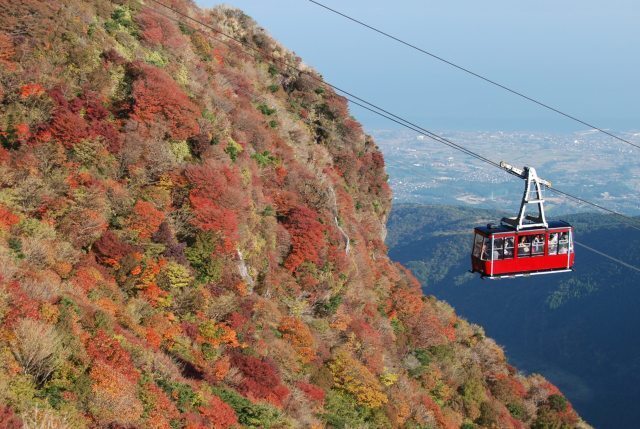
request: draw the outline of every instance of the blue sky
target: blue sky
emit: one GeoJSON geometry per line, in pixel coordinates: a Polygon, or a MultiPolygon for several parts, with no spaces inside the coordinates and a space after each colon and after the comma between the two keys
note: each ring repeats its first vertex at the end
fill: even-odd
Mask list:
{"type": "MultiPolygon", "coordinates": [[[[603,128],[619,131],[640,129],[640,56],[637,49],[640,36],[640,4],[635,0],[541,0],[526,2],[507,0],[458,0],[446,1],[402,0],[394,2],[375,0],[319,0],[326,4],[369,23],[457,63],[603,128]]],[[[584,128],[358,26],[332,14],[305,0],[230,0],[225,3],[242,9],[277,39],[314,67],[330,82],[433,130],[497,130],[572,131],[584,128]]],[[[352,113],[370,129],[393,127],[384,120],[355,108],[352,113]]],[[[211,6],[222,3],[214,0],[196,0],[200,6],[211,6]]]]}

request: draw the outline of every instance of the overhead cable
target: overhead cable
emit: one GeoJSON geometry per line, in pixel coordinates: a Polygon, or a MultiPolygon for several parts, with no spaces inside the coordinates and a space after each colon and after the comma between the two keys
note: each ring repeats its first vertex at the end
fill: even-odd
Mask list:
{"type": "Polygon", "coordinates": [[[419,52],[457,69],[519,97],[574,121],[611,137],[619,141],[640,149],[640,145],[634,143],[620,136],[563,111],[539,100],[473,71],[468,68],[464,67],[433,53],[362,21],[330,7],[315,0],[307,0],[310,2],[346,19],[419,52]]]}

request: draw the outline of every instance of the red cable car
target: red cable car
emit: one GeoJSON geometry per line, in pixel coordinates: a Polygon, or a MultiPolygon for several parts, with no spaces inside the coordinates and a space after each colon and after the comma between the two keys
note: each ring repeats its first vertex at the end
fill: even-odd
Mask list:
{"type": "Polygon", "coordinates": [[[551,183],[538,177],[534,168],[519,169],[503,162],[500,166],[512,174],[525,179],[525,189],[518,216],[513,218],[503,218],[499,227],[490,224],[485,227],[476,227],[471,258],[472,264],[471,272],[479,272],[483,278],[493,279],[555,273],[572,271],[575,257],[573,243],[573,226],[563,221],[547,222],[544,212],[544,201],[541,190],[542,184],[551,188],[551,183]],[[538,216],[526,215],[527,205],[536,205],[538,210],[538,216]]]}

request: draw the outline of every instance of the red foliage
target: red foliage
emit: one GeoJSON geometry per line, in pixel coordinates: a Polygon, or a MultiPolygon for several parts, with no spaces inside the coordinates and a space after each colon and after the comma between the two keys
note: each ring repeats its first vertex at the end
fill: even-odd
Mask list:
{"type": "Polygon", "coordinates": [[[457,426],[448,421],[444,415],[439,405],[428,395],[424,395],[422,398],[422,402],[425,407],[432,412],[437,423],[439,428],[448,429],[457,429],[457,426]]]}
{"type": "Polygon", "coordinates": [[[104,264],[112,266],[117,266],[123,257],[135,251],[134,247],[121,241],[111,230],[108,230],[94,243],[92,248],[97,255],[98,261],[104,264]]]}
{"type": "Polygon", "coordinates": [[[139,377],[139,373],[134,366],[130,355],[121,345],[116,339],[112,338],[101,329],[88,341],[86,347],[88,355],[95,361],[105,363],[117,370],[126,378],[135,383],[139,377]]]}
{"type": "Polygon", "coordinates": [[[194,215],[193,225],[205,231],[213,231],[221,234],[223,241],[222,251],[232,251],[237,237],[238,222],[237,213],[243,209],[246,204],[240,191],[240,179],[237,171],[226,166],[218,168],[212,163],[190,168],[187,172],[187,176],[194,187],[190,194],[189,198],[194,215]]]}
{"type": "Polygon", "coordinates": [[[198,410],[201,414],[205,423],[205,428],[210,429],[225,429],[237,425],[238,421],[235,411],[226,403],[216,396],[213,396],[207,405],[199,407],[198,410]]]}
{"type": "Polygon", "coordinates": [[[11,304],[3,322],[3,326],[8,329],[12,328],[19,318],[23,318],[40,319],[39,302],[27,295],[17,282],[12,282],[7,286],[6,290],[9,294],[11,304]]]}
{"type": "Polygon", "coordinates": [[[288,269],[293,272],[304,262],[310,262],[318,265],[320,262],[320,257],[319,248],[323,247],[324,243],[324,227],[318,220],[318,214],[309,208],[303,206],[299,206],[290,210],[283,224],[291,235],[291,250],[285,262],[284,266],[288,269]]]}
{"type": "Polygon", "coordinates": [[[167,73],[160,69],[140,62],[135,62],[130,68],[135,79],[132,90],[134,102],[133,107],[133,118],[150,126],[156,122],[165,122],[168,128],[167,135],[176,140],[184,140],[199,133],[197,119],[201,116],[199,107],[193,103],[180,87],[167,73]]]}
{"type": "Polygon", "coordinates": [[[8,35],[0,31],[0,63],[8,64],[12,61],[15,54],[15,49],[14,44],[12,38],[8,35]]]}
{"type": "Polygon", "coordinates": [[[325,391],[321,388],[313,384],[308,383],[304,382],[297,382],[297,386],[300,390],[304,392],[308,399],[313,401],[322,403],[325,398],[325,391]]]}
{"type": "Polygon", "coordinates": [[[140,238],[149,239],[157,231],[159,226],[164,220],[164,213],[156,209],[154,205],[146,201],[138,200],[133,209],[133,213],[129,221],[130,228],[138,232],[140,238]]]}
{"type": "Polygon", "coordinates": [[[45,93],[44,89],[41,84],[36,83],[24,84],[20,89],[20,98],[25,99],[35,96],[39,96],[45,93]]]}
{"type": "Polygon", "coordinates": [[[239,390],[249,398],[255,400],[265,400],[277,406],[282,406],[285,399],[289,396],[289,389],[281,383],[280,378],[274,365],[264,360],[234,352],[231,357],[232,365],[236,367],[241,372],[244,377],[239,390]]]}
{"type": "Polygon", "coordinates": [[[20,219],[17,215],[13,214],[10,210],[1,205],[0,206],[0,230],[7,230],[18,223],[19,223],[20,219]]]}
{"type": "Polygon", "coordinates": [[[148,8],[146,8],[136,15],[135,20],[142,30],[141,35],[144,40],[154,45],[162,45],[171,48],[178,48],[184,44],[184,39],[174,24],[170,20],[148,8]]]}
{"type": "Polygon", "coordinates": [[[23,427],[23,423],[21,419],[16,415],[12,409],[7,406],[0,406],[0,429],[20,429],[23,427]]]}
{"type": "Polygon", "coordinates": [[[72,283],[86,293],[90,292],[92,290],[96,288],[97,282],[95,271],[90,268],[84,267],[80,267],[76,272],[74,278],[72,279],[72,283]]]}
{"type": "Polygon", "coordinates": [[[195,215],[193,222],[195,226],[205,231],[210,231],[221,232],[224,240],[224,250],[229,251],[233,249],[233,243],[237,238],[237,231],[238,225],[236,213],[232,210],[217,206],[212,200],[198,196],[193,191],[188,198],[195,215]]]}
{"type": "Polygon", "coordinates": [[[68,109],[61,108],[56,111],[53,116],[53,119],[50,125],[50,131],[53,137],[59,141],[67,148],[71,148],[76,144],[89,136],[88,126],[86,122],[82,117],[68,109]]]}

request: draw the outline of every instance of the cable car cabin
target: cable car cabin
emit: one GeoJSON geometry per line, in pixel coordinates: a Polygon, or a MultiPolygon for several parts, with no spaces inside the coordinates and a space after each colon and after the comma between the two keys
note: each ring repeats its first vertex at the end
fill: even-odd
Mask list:
{"type": "Polygon", "coordinates": [[[507,225],[479,227],[475,228],[475,233],[472,256],[472,271],[481,273],[483,277],[495,278],[542,274],[571,271],[574,263],[573,234],[573,228],[568,223],[561,221],[548,222],[548,228],[538,228],[526,229],[518,231],[513,227],[507,225]]]}
{"type": "Polygon", "coordinates": [[[518,215],[516,217],[502,218],[500,227],[489,224],[485,227],[476,227],[471,258],[472,266],[471,271],[480,273],[483,278],[498,278],[564,272],[571,271],[574,264],[573,227],[568,223],[561,221],[547,222],[544,210],[544,199],[542,195],[542,186],[551,187],[551,183],[538,177],[534,168],[526,167],[519,169],[501,161],[500,166],[510,173],[525,180],[525,187],[518,215]],[[537,215],[527,214],[527,209],[532,205],[537,209],[537,215]]]}

